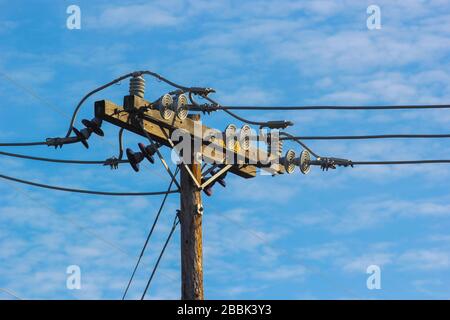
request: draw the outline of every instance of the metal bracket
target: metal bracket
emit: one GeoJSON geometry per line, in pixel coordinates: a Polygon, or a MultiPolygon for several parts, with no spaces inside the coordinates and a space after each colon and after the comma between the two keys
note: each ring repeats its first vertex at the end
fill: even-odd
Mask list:
{"type": "Polygon", "coordinates": [[[226,165],[201,185],[200,188],[202,190],[207,186],[216,180],[226,172],[233,166],[231,165],[226,165]]]}
{"type": "Polygon", "coordinates": [[[204,210],[203,206],[199,203],[198,205],[197,203],[197,209],[195,213],[200,216],[202,216],[204,211],[204,210]]]}
{"type": "MultiPolygon", "coordinates": [[[[189,174],[193,181],[197,187],[197,188],[201,188],[200,183],[201,182],[198,182],[189,166],[182,162],[182,164],[186,170],[189,174]]],[[[166,137],[169,143],[173,149],[175,149],[175,145],[168,135],[164,132],[164,134],[166,137]]]]}
{"type": "MultiPolygon", "coordinates": [[[[219,166],[218,164],[214,164],[212,165],[211,166],[211,167],[207,169],[203,172],[202,173],[202,178],[207,175],[214,170],[219,166]]],[[[206,164],[206,162],[204,166],[208,165],[206,164]]]]}

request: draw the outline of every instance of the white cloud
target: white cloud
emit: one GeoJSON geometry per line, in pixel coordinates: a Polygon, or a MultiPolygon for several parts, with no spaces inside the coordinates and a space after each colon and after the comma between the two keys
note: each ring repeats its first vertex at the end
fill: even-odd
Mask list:
{"type": "Polygon", "coordinates": [[[343,243],[334,241],[336,242],[325,243],[321,245],[311,246],[304,248],[299,249],[297,254],[300,259],[321,260],[332,258],[340,257],[343,255],[348,253],[348,250],[343,243]]]}
{"type": "MultiPolygon", "coordinates": [[[[300,248],[295,255],[299,261],[305,263],[319,261],[323,264],[331,265],[347,273],[358,274],[365,274],[368,266],[373,265],[381,266],[382,272],[387,272],[392,275],[398,272],[404,273],[409,272],[433,272],[434,275],[437,271],[444,271],[450,269],[450,257],[447,246],[428,246],[422,243],[420,247],[414,248],[415,244],[407,239],[401,240],[394,243],[386,242],[376,242],[369,244],[363,241],[355,241],[349,242],[342,238],[340,241],[327,242],[311,246],[300,248]]],[[[437,277],[435,281],[441,281],[437,277]]]]}
{"type": "Polygon", "coordinates": [[[419,280],[414,280],[413,279],[412,284],[414,288],[417,292],[423,293],[429,296],[436,296],[437,293],[441,293],[446,292],[445,287],[446,289],[446,284],[444,281],[437,279],[417,279],[419,280]]]}
{"type": "MultiPolygon", "coordinates": [[[[419,1],[380,1],[383,12],[383,30],[379,33],[369,33],[365,28],[365,3],[352,1],[275,2],[271,1],[248,2],[176,1],[158,1],[151,4],[115,5],[108,3],[97,16],[91,17],[86,26],[118,34],[135,32],[152,43],[151,31],[181,32],[185,39],[167,37],[156,55],[137,55],[131,39],[127,38],[127,45],[78,45],[57,54],[35,54],[2,50],[2,65],[17,60],[30,66],[16,69],[13,74],[21,81],[29,80],[26,70],[32,70],[34,85],[48,84],[58,76],[54,65],[75,67],[93,72],[100,69],[116,74],[145,63],[167,70],[176,79],[210,81],[218,85],[225,102],[248,104],[291,103],[438,103],[450,98],[450,71],[446,66],[448,29],[448,17],[440,7],[448,5],[448,1],[430,1],[425,4],[419,1]],[[175,60],[165,53],[177,52],[175,60]],[[287,78],[289,85],[281,85],[287,78]]],[[[224,293],[232,296],[258,291],[259,286],[241,286],[252,280],[250,275],[269,281],[305,279],[305,268],[290,261],[281,268],[281,259],[293,258],[280,242],[298,225],[279,226],[284,217],[276,210],[290,201],[295,201],[299,225],[348,232],[381,228],[397,219],[421,222],[424,217],[435,223],[449,216],[448,199],[404,200],[390,197],[358,199],[354,205],[343,208],[306,212],[300,197],[319,191],[325,194],[340,193],[348,181],[385,186],[394,181],[419,175],[422,182],[447,182],[449,171],[429,167],[411,168],[373,168],[346,169],[322,174],[316,170],[310,175],[271,178],[259,177],[253,180],[230,180],[230,187],[215,198],[219,200],[239,200],[245,207],[225,212],[222,206],[205,214],[205,269],[225,281],[224,293]]],[[[28,297],[47,297],[54,291],[66,298],[60,266],[75,260],[86,266],[87,284],[77,297],[92,298],[119,296],[144,238],[152,217],[144,208],[155,206],[156,202],[140,199],[123,204],[112,200],[94,200],[78,197],[49,196],[46,192],[30,192],[34,195],[45,197],[51,208],[61,208],[63,221],[56,223],[43,206],[34,204],[5,189],[3,196],[2,222],[13,224],[25,233],[1,231],[0,254],[9,262],[2,267],[9,286],[28,297]],[[128,255],[120,252],[98,238],[90,239],[92,232],[102,239],[119,244],[128,255]],[[83,222],[81,231],[72,224],[63,222],[67,217],[83,222]]],[[[376,115],[331,113],[282,114],[296,121],[300,132],[346,129],[363,132],[379,125],[389,126],[392,131],[412,132],[447,128],[450,116],[441,112],[414,112],[376,115]]],[[[363,272],[368,263],[391,265],[403,263],[427,270],[448,269],[448,256],[440,249],[399,252],[382,246],[360,253],[353,247],[337,242],[298,251],[301,257],[317,261],[331,259],[345,270],[363,272]]],[[[416,143],[376,142],[364,144],[317,144],[318,150],[329,155],[348,155],[360,159],[412,158],[427,157],[438,152],[445,155],[448,149],[440,143],[428,143],[421,147],[416,143]]],[[[101,186],[114,189],[130,172],[124,169],[108,177],[93,170],[53,171],[51,177],[13,161],[2,160],[6,171],[60,184],[101,186]]],[[[162,285],[157,285],[149,297],[178,298],[178,248],[173,248],[165,258],[171,267],[162,265],[162,285]]],[[[75,96],[98,83],[94,80],[76,83],[67,88],[66,96],[75,96]]],[[[155,242],[159,244],[171,222],[165,221],[155,242]]],[[[149,180],[130,177],[132,185],[145,187],[149,180]]],[[[324,207],[335,208],[333,200],[323,200],[324,207]]],[[[138,280],[135,288],[141,288],[144,283],[138,280]]],[[[177,204],[172,204],[168,211],[173,212],[177,204]]]]}
{"type": "Polygon", "coordinates": [[[268,268],[268,270],[263,271],[259,271],[255,273],[255,277],[262,280],[269,281],[276,281],[289,280],[290,282],[303,281],[306,271],[306,269],[301,265],[293,265],[291,266],[282,266],[274,268],[275,269],[268,268]]]}
{"type": "Polygon", "coordinates": [[[109,6],[104,9],[98,17],[92,18],[89,19],[89,27],[95,28],[112,29],[117,29],[122,31],[129,32],[141,29],[148,29],[162,27],[169,27],[180,26],[186,22],[183,14],[184,4],[180,1],[156,1],[148,4],[137,4],[129,5],[109,6]]]}
{"type": "Polygon", "coordinates": [[[334,233],[349,233],[364,230],[368,230],[397,221],[400,219],[406,220],[406,219],[418,221],[425,219],[436,221],[450,216],[450,207],[446,202],[446,198],[441,199],[419,200],[406,200],[395,198],[377,197],[365,198],[354,201],[346,207],[342,209],[329,210],[320,212],[302,212],[296,215],[295,221],[300,225],[315,228],[322,228],[334,233]]]}
{"type": "Polygon", "coordinates": [[[383,267],[393,262],[393,258],[392,254],[386,253],[368,253],[355,258],[343,258],[341,261],[342,269],[347,272],[352,272],[365,273],[368,266],[373,265],[377,265],[383,267]]]}
{"type": "Polygon", "coordinates": [[[398,261],[404,269],[427,270],[445,270],[450,268],[450,255],[447,250],[431,249],[413,249],[406,252],[399,256],[398,261]]]}

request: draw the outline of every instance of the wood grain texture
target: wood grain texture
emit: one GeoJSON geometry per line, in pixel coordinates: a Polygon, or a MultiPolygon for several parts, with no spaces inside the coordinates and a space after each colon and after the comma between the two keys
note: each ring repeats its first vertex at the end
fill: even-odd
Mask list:
{"type": "MultiPolygon", "coordinates": [[[[202,225],[203,207],[201,195],[201,191],[196,187],[191,177],[185,168],[181,165],[181,202],[180,206],[181,244],[181,268],[182,275],[181,298],[184,300],[204,300],[203,277],[203,263],[202,240],[202,225]]],[[[194,162],[190,167],[197,181],[201,181],[201,165],[194,162]]]]}

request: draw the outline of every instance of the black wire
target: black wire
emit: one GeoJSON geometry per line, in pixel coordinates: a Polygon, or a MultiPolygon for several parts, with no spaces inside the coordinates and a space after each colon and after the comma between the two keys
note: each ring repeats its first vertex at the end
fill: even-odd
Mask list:
{"type": "Polygon", "coordinates": [[[46,145],[47,145],[47,142],[45,141],[41,142],[32,142],[14,143],[0,143],[0,147],[11,147],[28,146],[46,145]]]}
{"type": "MultiPolygon", "coordinates": [[[[294,136],[286,132],[280,132],[279,134],[283,136],[289,137],[292,140],[296,142],[302,146],[305,149],[311,153],[314,157],[319,158],[321,157],[316,153],[304,143],[294,136]]],[[[280,139],[282,139],[281,137],[280,139]]]]}
{"type": "MultiPolygon", "coordinates": [[[[38,157],[26,155],[11,153],[0,151],[0,155],[25,159],[40,161],[57,163],[72,164],[90,164],[95,165],[99,164],[103,165],[107,164],[105,160],[101,161],[93,160],[74,160],[58,159],[48,158],[38,157]]],[[[126,160],[118,160],[118,163],[127,163],[130,161],[126,160]]]]}
{"type": "MultiPolygon", "coordinates": [[[[152,235],[161,213],[167,199],[168,195],[168,193],[166,193],[162,201],[153,223],[149,232],[136,264],[133,271],[128,283],[125,291],[123,295],[122,300],[124,300],[128,291],[141,260],[143,256],[149,241],[152,235]]],[[[174,179],[172,179],[167,190],[170,191],[174,181],[174,179]]],[[[175,172],[174,177],[178,174],[179,168],[178,166],[175,172]]]]}
{"type": "Polygon", "coordinates": [[[127,78],[136,76],[140,76],[144,74],[149,75],[174,87],[184,91],[190,91],[190,88],[182,86],[171,81],[154,72],[146,70],[147,71],[142,71],[132,72],[124,75],[111,81],[106,84],[99,87],[91,91],[84,96],[80,101],[76,107],[73,113],[70,123],[69,128],[66,134],[66,137],[69,137],[71,133],[77,116],[80,109],[82,105],[88,98],[94,94],[107,88],[127,78]]]}
{"type": "Polygon", "coordinates": [[[129,73],[127,74],[122,76],[111,81],[106,84],[99,87],[91,91],[84,96],[80,101],[76,107],[73,113],[70,123],[69,128],[66,134],[66,137],[69,137],[72,131],[73,127],[74,124],[79,111],[82,105],[88,98],[94,94],[107,88],[129,77],[133,76],[134,73],[129,73]]]}
{"type": "Polygon", "coordinates": [[[413,109],[450,109],[450,105],[409,105],[387,106],[222,106],[218,105],[218,109],[227,110],[278,110],[282,111],[291,110],[390,110],[413,109]]]}
{"type": "Polygon", "coordinates": [[[423,139],[446,138],[450,138],[450,134],[389,134],[385,135],[371,135],[349,136],[296,136],[280,138],[280,140],[293,140],[297,139],[304,140],[347,140],[370,139],[380,139],[403,138],[419,138],[423,139]]]}
{"type": "Polygon", "coordinates": [[[397,161],[352,161],[350,162],[354,165],[401,165],[420,164],[439,164],[450,163],[450,160],[446,159],[439,159],[433,160],[435,159],[431,160],[417,160],[397,161]]]}
{"type": "Polygon", "coordinates": [[[145,74],[149,75],[174,87],[183,91],[190,91],[192,90],[188,87],[183,86],[171,81],[164,77],[154,72],[146,70],[147,71],[142,71],[137,73],[145,74]]]}
{"type": "Polygon", "coordinates": [[[162,257],[173,234],[176,228],[180,222],[178,219],[178,213],[175,217],[171,230],[162,249],[160,254],[154,267],[151,274],[144,291],[142,295],[141,300],[143,300],[144,299],[149,287],[158,267],[162,257]]]}
{"type": "Polygon", "coordinates": [[[238,115],[226,109],[224,109],[225,112],[236,119],[248,124],[260,126],[264,126],[266,123],[267,122],[262,122],[249,120],[238,115]]]}
{"type": "MultiPolygon", "coordinates": [[[[211,98],[207,96],[201,96],[205,99],[212,103],[215,107],[215,108],[222,109],[231,116],[238,120],[251,125],[264,126],[268,123],[266,122],[262,122],[249,120],[238,115],[221,106],[220,105],[220,104],[211,98]]],[[[193,99],[190,100],[193,101],[193,99]]]]}
{"type": "Polygon", "coordinates": [[[118,139],[119,143],[119,153],[118,158],[120,161],[123,157],[123,136],[124,128],[121,128],[119,131],[119,135],[118,139]]]}
{"type": "Polygon", "coordinates": [[[54,190],[61,191],[78,193],[98,195],[115,196],[141,196],[160,195],[170,193],[178,193],[179,190],[172,191],[166,192],[167,191],[155,192],[113,192],[97,191],[78,189],[69,188],[49,185],[33,182],[0,174],[0,178],[20,183],[38,187],[54,190]]]}
{"type": "MultiPolygon", "coordinates": [[[[446,163],[450,163],[450,160],[441,159],[431,160],[417,160],[395,161],[348,161],[348,164],[355,165],[399,165],[420,164],[433,164],[446,163]]],[[[298,143],[308,151],[314,156],[319,159],[322,157],[315,153],[305,144],[299,139],[303,137],[296,137],[286,132],[280,132],[280,135],[283,135],[294,141],[298,143]]],[[[280,140],[285,140],[287,139],[280,138],[280,140]]]]}

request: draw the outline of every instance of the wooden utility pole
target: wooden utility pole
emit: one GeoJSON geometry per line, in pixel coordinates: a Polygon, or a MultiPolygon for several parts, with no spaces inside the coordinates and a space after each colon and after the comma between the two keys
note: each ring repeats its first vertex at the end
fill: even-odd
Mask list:
{"type": "MultiPolygon", "coordinates": [[[[193,115],[183,120],[173,117],[165,120],[157,109],[147,109],[143,114],[143,127],[135,123],[130,113],[141,107],[150,105],[151,103],[140,97],[134,95],[124,96],[124,107],[107,100],[103,100],[95,102],[95,113],[97,117],[132,132],[145,137],[149,136],[162,145],[173,148],[174,144],[170,137],[173,131],[179,129],[189,133],[193,142],[196,140],[201,142],[200,151],[193,147],[190,155],[192,159],[191,164],[187,165],[188,169],[181,163],[180,168],[181,203],[179,217],[181,228],[181,268],[182,275],[181,298],[185,300],[204,300],[203,277],[202,226],[203,210],[201,192],[213,179],[212,177],[205,181],[201,171],[201,164],[196,162],[198,157],[194,156],[198,151],[206,163],[218,163],[227,165],[216,174],[216,178],[228,170],[231,173],[246,179],[255,177],[257,167],[267,171],[273,174],[284,173],[284,167],[280,164],[275,164],[269,168],[257,159],[266,159],[267,151],[252,146],[247,150],[236,148],[229,149],[223,137],[219,135],[209,141],[203,141],[203,133],[212,129],[201,124],[201,130],[194,130],[196,122],[200,120],[200,115],[193,115]],[[228,164],[225,155],[219,152],[205,152],[205,143],[209,146],[217,146],[220,150],[225,149],[247,161],[242,164],[228,164]]],[[[277,156],[270,155],[271,159],[277,156]]]]}
{"type": "MultiPolygon", "coordinates": [[[[181,211],[179,216],[181,229],[181,270],[182,274],[181,297],[182,300],[204,300],[203,274],[202,225],[203,208],[201,194],[201,190],[196,186],[189,173],[184,166],[181,166],[181,191],[180,195],[181,203],[181,211]]],[[[192,151],[190,169],[197,180],[200,184],[202,179],[201,170],[201,165],[196,162],[194,154],[196,149],[191,147],[192,151]]],[[[190,119],[198,121],[201,117],[197,115],[190,119]]]]}

